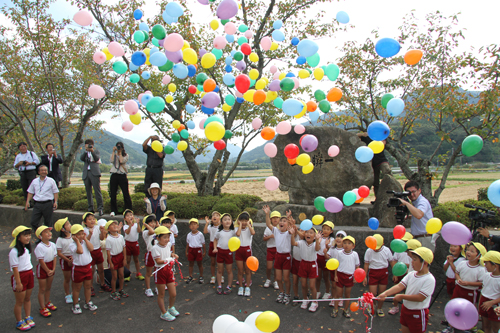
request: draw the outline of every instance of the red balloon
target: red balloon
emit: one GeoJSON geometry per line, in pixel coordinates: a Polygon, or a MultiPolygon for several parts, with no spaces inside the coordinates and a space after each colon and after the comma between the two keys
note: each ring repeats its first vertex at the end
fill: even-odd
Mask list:
{"type": "Polygon", "coordinates": [[[293,144],[287,144],[289,145],[285,146],[284,151],[285,156],[289,159],[295,159],[299,154],[300,153],[299,148],[297,145],[293,144]]]}
{"type": "Polygon", "coordinates": [[[363,185],[364,186],[360,186],[358,190],[358,193],[361,198],[365,198],[369,196],[370,192],[370,190],[367,186],[363,185]]]}
{"type": "Polygon", "coordinates": [[[235,79],[235,85],[237,90],[241,93],[245,93],[249,89],[251,82],[249,77],[248,76],[244,74],[239,74],[235,79]]]}
{"type": "Polygon", "coordinates": [[[218,150],[223,150],[226,146],[226,142],[225,144],[224,140],[220,140],[215,142],[214,143],[214,147],[218,150]]]}
{"type": "Polygon", "coordinates": [[[400,239],[405,235],[406,231],[405,227],[401,225],[397,225],[393,230],[393,235],[395,239],[400,239]]]}
{"type": "Polygon", "coordinates": [[[193,85],[190,85],[188,89],[188,90],[191,94],[195,94],[197,90],[197,87],[193,85]]]}
{"type": "Polygon", "coordinates": [[[247,43],[243,43],[241,46],[241,52],[246,55],[250,55],[251,53],[251,48],[249,44],[247,43]]]}
{"type": "Polygon", "coordinates": [[[365,279],[366,275],[365,269],[359,268],[355,270],[354,274],[354,278],[357,283],[361,283],[365,279]]]}

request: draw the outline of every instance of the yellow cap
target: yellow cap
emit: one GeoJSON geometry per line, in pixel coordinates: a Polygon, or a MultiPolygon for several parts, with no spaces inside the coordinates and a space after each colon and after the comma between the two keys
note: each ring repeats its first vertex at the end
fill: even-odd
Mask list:
{"type": "Polygon", "coordinates": [[[125,209],[123,212],[123,216],[125,216],[127,212],[131,212],[133,214],[135,213],[130,209],[125,209]]]}
{"type": "Polygon", "coordinates": [[[16,244],[16,239],[19,234],[26,230],[30,230],[30,228],[23,226],[18,226],[12,231],[12,235],[14,238],[15,239],[11,242],[10,247],[14,247],[16,244]]]}
{"type": "Polygon", "coordinates": [[[189,223],[193,223],[192,222],[199,224],[199,220],[195,218],[191,218],[189,221],[189,223]]]}
{"type": "Polygon", "coordinates": [[[52,230],[52,227],[43,226],[39,226],[41,227],[38,227],[35,233],[36,237],[39,238],[40,238],[41,233],[45,230],[47,229],[52,230]]]}
{"type": "Polygon", "coordinates": [[[107,231],[110,225],[114,223],[117,223],[118,225],[118,221],[114,220],[111,220],[107,222],[105,226],[105,230],[107,231]]]}
{"type": "Polygon", "coordinates": [[[86,217],[90,215],[96,216],[93,214],[95,213],[89,212],[85,212],[87,213],[84,213],[82,217],[82,221],[85,221],[86,217]]]}
{"type": "Polygon", "coordinates": [[[384,240],[383,236],[379,234],[375,234],[373,237],[376,239],[377,243],[376,250],[380,249],[383,245],[384,244],[384,240]]]}
{"type": "Polygon", "coordinates": [[[155,229],[155,234],[158,235],[165,234],[169,234],[171,233],[169,229],[167,227],[163,226],[160,226],[155,229]]]}
{"type": "Polygon", "coordinates": [[[212,217],[215,213],[216,214],[222,215],[217,211],[213,211],[211,215],[212,217]]]}
{"type": "Polygon", "coordinates": [[[483,262],[489,261],[500,265],[500,252],[496,251],[489,251],[480,259],[483,264],[485,263],[483,262]]]}
{"type": "MultiPolygon", "coordinates": [[[[234,222],[234,227],[237,228],[239,228],[240,223],[239,225],[240,216],[244,213],[248,214],[249,217],[251,215],[246,211],[244,211],[240,213],[237,218],[234,222]]],[[[252,219],[250,217],[249,220],[250,225],[254,224],[253,223],[252,219]]]]}
{"type": "Polygon", "coordinates": [[[271,211],[270,218],[276,217],[281,218],[281,216],[280,212],[276,211],[273,211],[272,213],[271,211]]]}
{"type": "Polygon", "coordinates": [[[402,238],[403,241],[407,241],[413,239],[413,235],[411,233],[407,232],[406,232],[404,236],[402,238]]]}
{"type": "Polygon", "coordinates": [[[81,224],[76,224],[71,227],[71,234],[73,235],[78,233],[79,232],[84,230],[83,226],[79,225],[81,224]]]}
{"type": "Polygon", "coordinates": [[[411,252],[416,254],[429,264],[431,264],[434,258],[433,252],[429,249],[425,247],[420,247],[410,251],[411,252]]]}
{"type": "Polygon", "coordinates": [[[476,242],[471,242],[466,245],[472,245],[478,250],[482,257],[483,256],[487,253],[487,252],[486,248],[480,243],[476,242]]]}
{"type": "Polygon", "coordinates": [[[144,217],[142,221],[143,225],[142,224],[142,229],[140,230],[144,231],[146,227],[145,228],[146,221],[149,216],[151,216],[155,217],[156,220],[156,216],[153,214],[148,215],[144,216],[144,217]]]}
{"type": "Polygon", "coordinates": [[[411,239],[409,240],[408,240],[406,244],[407,244],[408,250],[414,250],[422,246],[420,242],[416,239],[411,239]]]}
{"type": "Polygon", "coordinates": [[[323,224],[324,227],[325,225],[330,227],[332,230],[332,232],[334,228],[334,224],[330,221],[327,221],[324,223],[323,224]]]}
{"type": "Polygon", "coordinates": [[[354,237],[350,236],[347,236],[343,238],[343,241],[347,240],[351,241],[355,246],[355,241],[354,237]]]}
{"type": "Polygon", "coordinates": [[[170,210],[167,210],[164,214],[163,216],[165,217],[172,213],[175,214],[175,212],[170,210]]]}
{"type": "Polygon", "coordinates": [[[165,216],[161,218],[159,222],[160,224],[164,223],[168,223],[164,220],[168,220],[166,219],[170,220],[170,224],[172,222],[171,218],[165,216]]]}
{"type": "Polygon", "coordinates": [[[54,227],[55,231],[60,232],[62,229],[64,225],[68,220],[67,216],[66,218],[60,219],[55,222],[54,227]]]}
{"type": "Polygon", "coordinates": [[[228,213],[224,213],[223,215],[222,213],[220,220],[221,218],[221,222],[222,220],[225,216],[229,216],[231,219],[232,221],[232,216],[228,213]]]}

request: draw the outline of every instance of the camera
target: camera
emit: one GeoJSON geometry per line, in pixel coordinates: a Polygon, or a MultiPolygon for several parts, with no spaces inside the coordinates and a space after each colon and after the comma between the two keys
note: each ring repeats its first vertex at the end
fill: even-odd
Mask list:
{"type": "Polygon", "coordinates": [[[93,147],[93,145],[92,144],[88,144],[88,149],[92,149],[93,147]]]}
{"type": "Polygon", "coordinates": [[[389,198],[389,202],[387,204],[388,207],[395,207],[396,209],[395,218],[396,216],[396,222],[399,224],[403,224],[407,217],[409,213],[409,211],[407,207],[401,204],[400,199],[407,201],[408,201],[408,197],[411,193],[406,191],[404,192],[388,191],[386,191],[386,193],[393,194],[394,196],[393,198],[389,198]]]}
{"type": "Polygon", "coordinates": [[[124,148],[123,147],[121,144],[117,144],[116,147],[119,151],[120,150],[124,148]]]}
{"type": "Polygon", "coordinates": [[[471,224],[470,229],[473,233],[473,240],[478,233],[477,228],[483,228],[487,225],[494,225],[499,222],[495,219],[496,215],[495,212],[482,207],[477,206],[469,204],[464,204],[464,207],[473,209],[475,210],[470,210],[468,216],[472,223],[471,224]]]}

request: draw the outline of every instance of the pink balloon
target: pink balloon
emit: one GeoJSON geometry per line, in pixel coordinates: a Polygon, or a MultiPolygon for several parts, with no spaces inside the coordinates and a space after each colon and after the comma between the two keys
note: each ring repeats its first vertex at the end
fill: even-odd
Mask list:
{"type": "Polygon", "coordinates": [[[108,46],[108,51],[114,56],[120,57],[124,55],[125,53],[124,49],[123,48],[119,43],[112,41],[108,46]]]}
{"type": "Polygon", "coordinates": [[[169,75],[165,75],[162,80],[162,83],[165,85],[169,84],[171,80],[171,77],[169,75]]]}
{"type": "Polygon", "coordinates": [[[253,31],[249,30],[247,30],[244,34],[244,35],[247,39],[251,39],[252,38],[254,34],[253,31]]]}
{"type": "MultiPolygon", "coordinates": [[[[263,50],[267,51],[270,50],[272,44],[272,40],[267,36],[262,38],[260,44],[263,49],[263,50]]],[[[277,69],[276,66],[272,66],[271,69],[271,73],[275,73],[277,69]]]]}
{"type": "Polygon", "coordinates": [[[225,37],[221,36],[218,36],[214,38],[213,43],[214,47],[217,49],[221,50],[227,45],[227,41],[225,37]]]}
{"type": "MultiPolygon", "coordinates": [[[[273,74],[277,72],[277,67],[274,65],[272,65],[270,69],[270,72],[273,74]]],[[[268,36],[267,38],[269,38],[268,36]]]]}
{"type": "Polygon", "coordinates": [[[354,192],[356,195],[356,201],[360,199],[361,199],[361,197],[358,192],[358,189],[353,189],[352,192],[354,192]]]}
{"type": "Polygon", "coordinates": [[[80,10],[80,11],[74,14],[73,20],[78,24],[82,26],[88,26],[92,24],[93,18],[93,17],[88,11],[84,10],[80,10]]]}
{"type": "Polygon", "coordinates": [[[147,94],[153,95],[154,94],[150,91],[148,90],[144,93],[147,94]]]}
{"type": "Polygon", "coordinates": [[[95,99],[100,99],[104,97],[105,97],[105,92],[103,88],[97,85],[91,85],[88,90],[88,94],[91,95],[89,96],[95,99]]]}
{"type": "Polygon", "coordinates": [[[254,130],[258,130],[262,125],[262,120],[260,118],[256,118],[252,120],[252,127],[254,130]]]}
{"type": "Polygon", "coordinates": [[[142,93],[138,95],[138,100],[141,104],[142,102],[142,98],[144,95],[144,93],[142,93]]]}
{"type": "Polygon", "coordinates": [[[96,51],[93,56],[93,60],[98,64],[103,64],[106,60],[106,56],[103,52],[99,51],[96,51]]]}
{"type": "Polygon", "coordinates": [[[133,124],[129,121],[127,120],[122,123],[122,130],[126,132],[130,132],[133,128],[133,124]]]}
{"type": "Polygon", "coordinates": [[[293,82],[294,80],[295,86],[294,84],[294,89],[297,89],[299,86],[299,81],[296,77],[292,77],[293,82]]]}
{"type": "Polygon", "coordinates": [[[124,103],[124,108],[127,113],[131,115],[133,115],[137,113],[139,109],[138,104],[133,100],[129,100],[124,103]]]}
{"type": "Polygon", "coordinates": [[[209,118],[205,118],[201,120],[200,120],[199,124],[199,128],[202,129],[204,129],[204,125],[205,121],[209,118]]]}
{"type": "Polygon", "coordinates": [[[280,74],[281,73],[277,72],[275,74],[274,72],[273,79],[274,80],[279,80],[280,74]]]}
{"type": "Polygon", "coordinates": [[[264,151],[267,156],[272,158],[276,156],[277,152],[277,146],[273,143],[267,143],[264,148],[264,151]]]}
{"type": "Polygon", "coordinates": [[[182,36],[180,34],[176,33],[172,33],[165,38],[164,45],[166,50],[170,52],[176,52],[182,49],[182,48],[184,44],[184,40],[182,36]]]}
{"type": "Polygon", "coordinates": [[[278,178],[274,176],[269,176],[271,177],[266,178],[265,182],[265,186],[267,190],[273,191],[279,188],[280,183],[278,178]]]}
{"type": "Polygon", "coordinates": [[[292,126],[289,122],[285,121],[279,122],[276,128],[277,133],[281,135],[285,135],[289,133],[291,131],[292,127],[292,126]]]}
{"type": "Polygon", "coordinates": [[[297,134],[303,134],[305,131],[305,127],[303,125],[299,124],[294,127],[294,132],[297,134]]]}
{"type": "Polygon", "coordinates": [[[208,5],[209,3],[209,1],[207,0],[198,0],[199,3],[203,5],[208,5]]]}
{"type": "Polygon", "coordinates": [[[330,157],[334,157],[338,155],[340,151],[338,146],[334,145],[330,146],[328,150],[328,154],[330,157]]]}
{"type": "Polygon", "coordinates": [[[242,98],[243,96],[244,95],[237,90],[235,90],[235,94],[237,98],[238,97],[242,98]]]}
{"type": "Polygon", "coordinates": [[[235,24],[233,22],[229,22],[224,25],[224,30],[227,34],[231,35],[233,35],[235,34],[237,29],[235,24]]]}

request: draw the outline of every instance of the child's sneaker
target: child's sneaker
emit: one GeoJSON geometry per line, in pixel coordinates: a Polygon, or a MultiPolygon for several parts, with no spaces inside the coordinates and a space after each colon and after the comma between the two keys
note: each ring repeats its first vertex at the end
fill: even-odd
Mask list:
{"type": "Polygon", "coordinates": [[[120,300],[120,294],[117,292],[112,293],[110,294],[110,298],[111,298],[116,301],[120,300]]]}
{"type": "Polygon", "coordinates": [[[173,321],[177,318],[176,317],[172,315],[167,311],[159,317],[163,320],[169,321],[173,321]]]}
{"type": "Polygon", "coordinates": [[[266,279],[266,280],[263,286],[265,288],[269,288],[271,284],[271,280],[270,279],[266,279]]]}
{"type": "Polygon", "coordinates": [[[339,301],[339,307],[343,307],[343,301],[339,301]]]}
{"type": "Polygon", "coordinates": [[[333,300],[331,301],[330,301],[329,305],[330,307],[334,307],[335,305],[335,301],[333,300]]]}
{"type": "Polygon", "coordinates": [[[276,300],[276,302],[281,303],[283,302],[284,296],[285,296],[283,292],[280,292],[276,300]]]}
{"type": "Polygon", "coordinates": [[[351,315],[349,310],[345,310],[344,308],[343,312],[343,316],[347,318],[351,318],[351,315]]]}
{"type": "Polygon", "coordinates": [[[124,277],[124,282],[130,282],[130,276],[125,278],[124,277]]]}
{"type": "Polygon", "coordinates": [[[129,297],[129,294],[122,289],[123,290],[118,291],[118,295],[119,294],[121,298],[125,298],[129,297]]]}
{"type": "Polygon", "coordinates": [[[57,308],[52,302],[48,302],[46,305],[46,309],[47,308],[51,311],[56,311],[57,309],[57,308]]]}
{"type": "Polygon", "coordinates": [[[237,295],[239,296],[243,296],[244,294],[244,289],[243,287],[239,287],[238,290],[238,291],[237,295]]]}
{"type": "Polygon", "coordinates": [[[139,272],[140,273],[136,273],[136,279],[140,280],[141,281],[145,279],[145,277],[139,272]]]}
{"type": "Polygon", "coordinates": [[[320,299],[321,293],[322,292],[317,292],[316,295],[316,299],[320,299]]]}
{"type": "Polygon", "coordinates": [[[84,305],[84,308],[90,310],[90,311],[94,311],[98,309],[99,308],[95,305],[94,305],[92,301],[90,301],[84,305]]]}
{"type": "Polygon", "coordinates": [[[301,307],[301,309],[307,309],[308,307],[308,301],[303,301],[301,307]]]}
{"type": "Polygon", "coordinates": [[[283,301],[282,303],[286,305],[288,305],[289,304],[291,299],[291,295],[289,294],[285,294],[284,299],[283,297],[283,301]]]}
{"type": "Polygon", "coordinates": [[[377,310],[377,313],[378,317],[385,317],[385,314],[383,310],[382,309],[378,309],[380,310],[377,310]]]}
{"type": "Polygon", "coordinates": [[[331,294],[329,293],[325,293],[322,298],[323,299],[330,299],[331,298],[331,294]]]}
{"type": "Polygon", "coordinates": [[[246,287],[245,289],[244,296],[247,297],[251,296],[251,291],[250,287],[246,287]]]}
{"type": "Polygon", "coordinates": [[[216,279],[215,276],[212,276],[210,280],[210,284],[215,284],[216,283],[216,279]]]}
{"type": "Polygon", "coordinates": [[[35,327],[35,323],[33,319],[33,317],[29,316],[25,318],[26,325],[27,323],[31,328],[35,327]]]}
{"type": "Polygon", "coordinates": [[[72,312],[75,314],[81,314],[82,312],[82,311],[79,304],[76,304],[76,305],[72,307],[72,312]]]}
{"type": "Polygon", "coordinates": [[[51,313],[48,308],[44,308],[39,310],[40,314],[44,317],[50,317],[51,315],[51,313]]]}
{"type": "Polygon", "coordinates": [[[338,309],[334,309],[331,314],[332,319],[333,318],[336,318],[338,315],[338,309]]]}
{"type": "Polygon", "coordinates": [[[232,288],[229,286],[227,286],[226,290],[224,292],[225,295],[227,295],[231,293],[232,292],[232,288]]]}
{"type": "Polygon", "coordinates": [[[91,297],[94,297],[95,295],[95,291],[93,287],[91,287],[91,297]]]}
{"type": "Polygon", "coordinates": [[[216,290],[216,292],[218,295],[222,295],[223,293],[222,286],[218,286],[216,290]]]}
{"type": "Polygon", "coordinates": [[[110,292],[112,291],[111,287],[110,287],[106,284],[102,285],[101,284],[100,289],[105,292],[110,292]]]}
{"type": "Polygon", "coordinates": [[[199,284],[204,284],[204,279],[201,275],[199,278],[199,284]]]}
{"type": "Polygon", "coordinates": [[[277,281],[274,281],[273,285],[275,290],[279,290],[279,286],[277,281]]]}
{"type": "Polygon", "coordinates": [[[145,295],[148,297],[153,297],[154,295],[151,289],[147,289],[145,292],[145,295]]]}
{"type": "Polygon", "coordinates": [[[252,285],[252,281],[251,279],[249,283],[245,283],[245,287],[251,287],[252,285]]]}
{"type": "Polygon", "coordinates": [[[293,302],[300,299],[296,296],[293,297],[292,306],[294,306],[294,307],[296,306],[300,303],[298,302],[293,302]]]}
{"type": "Polygon", "coordinates": [[[316,312],[316,311],[318,307],[318,302],[312,302],[311,306],[309,307],[309,311],[312,312],[316,312]]]}
{"type": "Polygon", "coordinates": [[[394,306],[396,307],[393,307],[387,312],[391,315],[397,314],[399,311],[399,306],[394,306]]]}
{"type": "Polygon", "coordinates": [[[193,277],[191,276],[189,276],[186,281],[186,284],[188,284],[192,282],[193,281],[193,277]]]}
{"type": "Polygon", "coordinates": [[[16,323],[16,329],[23,331],[26,331],[31,329],[31,326],[24,321],[26,320],[22,320],[16,323]]]}
{"type": "Polygon", "coordinates": [[[66,304],[72,304],[73,302],[72,294],[67,295],[65,296],[65,300],[66,304]]]}
{"type": "Polygon", "coordinates": [[[180,313],[174,308],[176,307],[170,307],[172,308],[168,309],[168,311],[171,315],[175,317],[179,316],[180,313]]]}

